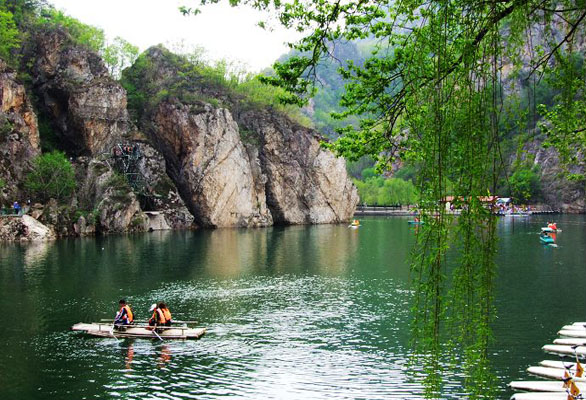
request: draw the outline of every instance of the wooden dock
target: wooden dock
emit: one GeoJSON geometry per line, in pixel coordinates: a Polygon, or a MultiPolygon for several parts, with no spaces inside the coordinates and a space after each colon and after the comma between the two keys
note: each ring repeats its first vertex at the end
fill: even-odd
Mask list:
{"type": "MultiPolygon", "coordinates": [[[[413,216],[417,215],[417,210],[415,206],[407,205],[373,206],[357,205],[354,215],[355,217],[370,216],[413,216]]],[[[554,214],[559,214],[560,210],[555,210],[537,207],[533,207],[529,214],[525,213],[523,216],[531,215],[554,214]]],[[[448,214],[459,214],[460,210],[456,209],[454,210],[447,211],[448,214]]],[[[507,214],[494,214],[500,216],[507,216],[507,214]]],[[[511,216],[515,216],[518,214],[511,214],[511,216]]]]}
{"type": "Polygon", "coordinates": [[[399,205],[391,206],[370,206],[358,205],[354,214],[355,217],[366,216],[409,216],[416,215],[413,207],[399,205]]]}

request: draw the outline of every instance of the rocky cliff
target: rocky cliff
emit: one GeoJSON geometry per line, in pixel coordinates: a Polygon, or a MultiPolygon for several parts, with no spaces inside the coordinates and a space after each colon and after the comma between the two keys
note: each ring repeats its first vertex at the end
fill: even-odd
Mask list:
{"type": "Polygon", "coordinates": [[[108,150],[128,132],[129,128],[125,90],[110,77],[102,59],[96,54],[83,47],[74,44],[66,31],[59,29],[43,29],[33,34],[29,54],[33,61],[32,73],[33,79],[33,89],[39,96],[39,108],[48,115],[63,147],[69,154],[82,155],[95,155],[108,150]]]}
{"type": "Polygon", "coordinates": [[[538,138],[533,140],[525,145],[522,159],[524,160],[530,157],[534,165],[538,166],[540,172],[541,190],[544,202],[554,209],[567,213],[586,213],[586,182],[582,181],[570,181],[565,178],[568,172],[576,174],[584,174],[584,170],[577,166],[572,166],[569,171],[564,171],[560,164],[558,152],[552,147],[545,147],[542,145],[543,139],[538,138]]]}
{"type": "Polygon", "coordinates": [[[268,205],[276,223],[313,224],[345,221],[351,218],[358,200],[357,191],[347,175],[345,161],[320,147],[321,137],[314,131],[294,123],[282,115],[264,110],[250,110],[241,112],[239,119],[241,127],[259,138],[259,157],[261,170],[266,174],[267,180],[266,188],[268,205]]]}
{"type": "Polygon", "coordinates": [[[41,141],[37,121],[38,114],[48,123],[51,143],[71,157],[77,181],[76,193],[64,203],[35,204],[30,213],[32,221],[4,220],[0,227],[0,237],[11,240],[48,239],[61,236],[168,229],[183,229],[195,226],[220,227],[260,227],[275,224],[335,223],[350,219],[358,199],[356,190],[346,175],[345,162],[319,147],[319,134],[297,124],[276,111],[241,106],[239,98],[225,88],[208,84],[193,75],[183,81],[176,63],[178,58],[161,48],[150,49],[129,72],[135,71],[135,83],[147,100],[139,110],[130,108],[139,117],[134,123],[129,118],[126,89],[110,77],[100,57],[82,46],[76,45],[65,30],[42,27],[31,35],[24,57],[31,83],[27,89],[16,79],[16,73],[0,61],[0,174],[3,205],[28,196],[23,184],[33,159],[40,155],[41,141]],[[173,96],[172,90],[181,85],[182,96],[173,96]],[[35,104],[30,103],[29,96],[36,98],[35,104]]]}
{"type": "Polygon", "coordinates": [[[0,58],[0,187],[0,204],[12,203],[13,199],[22,198],[23,194],[23,182],[31,161],[35,157],[40,154],[40,141],[36,115],[33,110],[31,103],[23,85],[16,80],[16,71],[10,69],[0,58]]]}
{"type": "Polygon", "coordinates": [[[169,174],[174,181],[199,224],[206,226],[220,227],[225,226],[266,226],[272,224],[272,217],[266,205],[264,189],[264,176],[253,173],[252,164],[257,160],[251,159],[240,139],[237,125],[228,110],[214,108],[208,104],[188,105],[169,100],[159,103],[150,118],[152,125],[148,132],[154,143],[165,157],[169,174]]]}
{"type": "Polygon", "coordinates": [[[345,221],[352,217],[358,199],[357,192],[346,173],[345,162],[319,146],[321,137],[315,131],[301,126],[277,111],[250,106],[243,98],[197,75],[186,61],[160,47],[153,47],[143,54],[137,63],[124,74],[126,85],[136,89],[135,98],[146,99],[134,111],[140,127],[166,159],[167,170],[199,224],[206,226],[265,226],[273,223],[284,224],[329,223],[345,221]],[[210,104],[209,98],[215,99],[216,106],[210,104]]]}

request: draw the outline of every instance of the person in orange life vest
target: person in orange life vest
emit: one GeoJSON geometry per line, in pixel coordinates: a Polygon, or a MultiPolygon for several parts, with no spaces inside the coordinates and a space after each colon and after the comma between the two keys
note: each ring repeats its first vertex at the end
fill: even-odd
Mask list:
{"type": "Polygon", "coordinates": [[[122,299],[119,301],[120,309],[117,313],[114,323],[116,325],[127,325],[132,324],[134,320],[132,311],[129,305],[127,305],[125,299],[122,299]]]}
{"type": "Polygon", "coordinates": [[[172,316],[170,311],[167,306],[164,302],[160,302],[158,306],[158,308],[162,311],[165,318],[165,326],[171,326],[172,320],[172,316]]]}
{"type": "Polygon", "coordinates": [[[152,305],[149,310],[149,311],[153,312],[152,317],[148,320],[149,326],[162,326],[166,325],[166,319],[162,309],[155,304],[152,304],[152,305]]]}

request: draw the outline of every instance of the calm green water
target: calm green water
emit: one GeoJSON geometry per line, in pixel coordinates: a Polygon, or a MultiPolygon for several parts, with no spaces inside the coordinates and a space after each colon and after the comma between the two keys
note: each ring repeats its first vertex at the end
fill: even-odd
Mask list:
{"type": "MultiPolygon", "coordinates": [[[[251,399],[352,399],[423,398],[422,377],[417,368],[409,370],[409,271],[406,260],[415,232],[403,218],[364,219],[359,231],[342,226],[327,226],[161,233],[106,238],[67,240],[30,246],[14,244],[0,244],[0,306],[4,316],[0,349],[0,399],[165,399],[233,397],[251,399]],[[67,330],[73,323],[113,317],[120,297],[127,297],[140,318],[146,318],[149,305],[158,300],[166,300],[176,318],[195,319],[210,330],[200,341],[117,340],[87,337],[67,330]]],[[[496,302],[499,317],[495,323],[495,342],[491,352],[494,369],[501,385],[501,398],[509,398],[506,382],[527,377],[525,368],[545,358],[539,347],[552,340],[563,323],[586,319],[586,217],[565,216],[556,218],[563,232],[558,234],[558,249],[540,245],[536,232],[545,224],[545,216],[500,219],[499,225],[500,247],[496,302]]],[[[459,370],[444,371],[443,399],[463,398],[459,370]]]]}

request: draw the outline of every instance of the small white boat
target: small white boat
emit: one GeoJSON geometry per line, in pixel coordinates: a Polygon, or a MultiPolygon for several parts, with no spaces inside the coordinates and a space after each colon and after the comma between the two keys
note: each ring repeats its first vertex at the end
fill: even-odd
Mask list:
{"type": "Polygon", "coordinates": [[[573,324],[571,325],[566,325],[561,328],[561,330],[571,330],[586,331],[586,326],[582,325],[573,324]]]}
{"type": "MultiPolygon", "coordinates": [[[[514,381],[509,384],[513,389],[518,390],[528,391],[535,392],[562,392],[565,394],[566,389],[562,381],[514,381]]],[[[578,388],[583,393],[586,389],[586,383],[582,382],[575,382],[578,388]]]]}
{"type": "Polygon", "coordinates": [[[558,345],[552,344],[554,345],[546,345],[541,348],[546,352],[561,355],[567,355],[572,356],[577,355],[581,358],[586,357],[586,346],[579,346],[575,348],[573,346],[565,345],[558,345]]]}
{"type": "Polygon", "coordinates": [[[360,221],[356,219],[354,219],[348,227],[351,228],[356,229],[361,226],[360,221]]]}
{"type": "Polygon", "coordinates": [[[559,335],[574,338],[586,338],[586,330],[562,330],[558,332],[559,335]]]}
{"type": "Polygon", "coordinates": [[[548,360],[544,360],[539,363],[539,364],[544,367],[560,369],[564,370],[565,369],[569,369],[570,373],[574,373],[576,368],[576,363],[570,362],[556,361],[548,360]]]}
{"type": "Polygon", "coordinates": [[[568,396],[566,392],[530,392],[528,393],[517,393],[512,396],[510,400],[567,400],[568,396]]]}
{"type": "MultiPolygon", "coordinates": [[[[564,375],[565,371],[563,369],[553,368],[538,366],[528,367],[527,372],[530,374],[544,378],[549,379],[559,380],[560,381],[564,379],[564,375]]],[[[577,383],[580,382],[586,382],[586,377],[581,377],[579,378],[577,377],[572,379],[577,383]]]]}
{"type": "Polygon", "coordinates": [[[148,329],[148,325],[125,325],[121,326],[117,329],[113,329],[112,323],[77,323],[71,327],[71,330],[83,332],[92,336],[116,338],[136,338],[159,339],[197,339],[205,334],[207,328],[191,328],[184,326],[157,327],[155,331],[148,329]]]}
{"type": "Polygon", "coordinates": [[[572,345],[586,346],[586,337],[582,338],[561,338],[555,339],[553,343],[556,344],[563,345],[567,345],[574,346],[572,345]]]}

